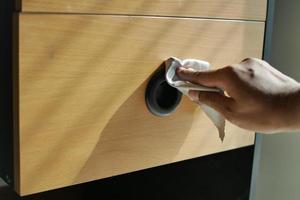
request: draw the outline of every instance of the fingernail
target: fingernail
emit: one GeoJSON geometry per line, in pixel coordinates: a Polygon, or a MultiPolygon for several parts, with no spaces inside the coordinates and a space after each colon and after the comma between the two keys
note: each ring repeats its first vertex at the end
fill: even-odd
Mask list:
{"type": "Polygon", "coordinates": [[[185,71],[183,70],[187,70],[183,67],[178,67],[177,69],[177,73],[181,73],[185,71]]]}
{"type": "Polygon", "coordinates": [[[198,102],[199,101],[198,94],[199,92],[194,90],[190,90],[188,93],[188,97],[189,97],[191,101],[195,101],[198,102]]]}

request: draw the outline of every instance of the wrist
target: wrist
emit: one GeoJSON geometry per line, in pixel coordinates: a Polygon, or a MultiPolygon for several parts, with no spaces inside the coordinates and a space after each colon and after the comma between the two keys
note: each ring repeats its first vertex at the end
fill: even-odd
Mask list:
{"type": "Polygon", "coordinates": [[[298,130],[300,130],[300,83],[299,85],[299,89],[297,90],[295,99],[294,104],[295,115],[296,123],[298,130]]]}
{"type": "Polygon", "coordinates": [[[287,98],[285,102],[283,103],[287,104],[282,106],[288,109],[281,113],[282,116],[280,117],[284,120],[285,120],[287,130],[300,130],[300,85],[299,83],[295,90],[286,97],[287,98]]]}

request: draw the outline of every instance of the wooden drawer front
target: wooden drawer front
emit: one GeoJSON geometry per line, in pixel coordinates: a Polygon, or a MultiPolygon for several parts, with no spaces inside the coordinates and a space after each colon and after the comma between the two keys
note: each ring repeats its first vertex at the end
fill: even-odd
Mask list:
{"type": "Polygon", "coordinates": [[[150,17],[129,17],[117,16],[22,14],[19,17],[19,73],[18,77],[19,93],[19,128],[15,135],[19,143],[15,146],[17,154],[16,182],[18,191],[22,194],[29,194],[93,180],[191,158],[253,144],[255,135],[231,125],[227,125],[227,134],[223,144],[219,140],[217,130],[200,109],[185,98],[175,113],[167,117],[157,117],[150,114],[146,107],[144,99],[145,88],[148,78],[165,59],[171,56],[182,58],[194,58],[207,60],[216,67],[238,62],[245,57],[261,57],[263,45],[264,23],[256,22],[150,17]]]}
{"type": "Polygon", "coordinates": [[[188,0],[153,0],[149,1],[145,0],[89,0],[73,0],[69,1],[55,0],[22,0],[21,10],[24,12],[48,12],[71,13],[118,14],[145,15],[181,16],[203,17],[216,18],[242,19],[255,20],[265,20],[266,14],[266,8],[267,0],[188,0]]]}

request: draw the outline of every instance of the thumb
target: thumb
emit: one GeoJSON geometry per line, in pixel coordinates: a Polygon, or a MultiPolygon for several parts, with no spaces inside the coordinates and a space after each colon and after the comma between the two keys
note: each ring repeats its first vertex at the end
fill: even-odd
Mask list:
{"type": "Polygon", "coordinates": [[[232,98],[226,96],[221,93],[215,92],[201,91],[201,92],[193,90],[188,91],[188,95],[192,101],[199,103],[203,103],[211,107],[220,113],[224,116],[228,116],[229,113],[232,109],[234,101],[232,98]]]}

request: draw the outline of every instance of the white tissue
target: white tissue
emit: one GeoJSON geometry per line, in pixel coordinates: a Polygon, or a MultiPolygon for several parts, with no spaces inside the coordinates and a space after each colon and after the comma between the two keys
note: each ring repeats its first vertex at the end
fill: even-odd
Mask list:
{"type": "MultiPolygon", "coordinates": [[[[205,91],[218,92],[222,92],[222,90],[215,88],[207,87],[191,83],[187,81],[182,81],[176,74],[176,69],[179,67],[190,68],[196,71],[204,71],[209,69],[209,63],[205,61],[193,59],[189,59],[181,60],[177,58],[173,57],[172,57],[165,61],[166,71],[166,79],[169,85],[176,88],[180,91],[185,95],[187,95],[188,91],[191,90],[205,91]]],[[[217,128],[218,130],[220,139],[223,141],[225,136],[225,120],[223,116],[212,108],[204,104],[200,104],[201,107],[206,114],[212,121],[217,128]]]]}

